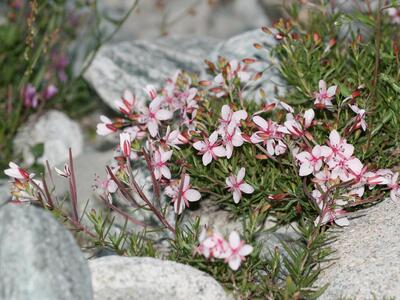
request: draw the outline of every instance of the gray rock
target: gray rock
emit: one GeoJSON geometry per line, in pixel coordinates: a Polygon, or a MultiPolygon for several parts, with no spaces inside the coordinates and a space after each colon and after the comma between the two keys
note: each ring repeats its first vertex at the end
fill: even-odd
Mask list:
{"type": "Polygon", "coordinates": [[[287,254],[283,247],[282,242],[288,244],[295,244],[300,240],[301,236],[298,232],[297,227],[298,226],[296,222],[289,224],[281,226],[276,226],[275,218],[269,216],[264,224],[263,231],[258,234],[256,241],[262,245],[261,252],[260,256],[269,256],[272,251],[276,248],[278,248],[282,254],[286,255],[287,254]]]}
{"type": "Polygon", "coordinates": [[[270,101],[268,102],[274,101],[276,96],[283,96],[286,90],[284,81],[280,76],[276,68],[270,66],[278,65],[279,63],[276,59],[270,56],[268,48],[273,47],[276,42],[272,36],[266,34],[260,29],[255,29],[233,37],[219,44],[210,56],[213,61],[217,60],[218,56],[222,56],[230,60],[234,59],[239,60],[246,58],[256,58],[257,61],[249,66],[249,71],[260,72],[264,71],[263,77],[249,87],[244,96],[253,98],[259,102],[270,101]],[[258,91],[261,87],[266,93],[266,99],[261,99],[258,91]],[[262,44],[267,48],[260,50],[254,48],[254,43],[262,44]]]}
{"type": "Polygon", "coordinates": [[[148,41],[142,40],[131,42],[124,42],[116,44],[106,45],[102,47],[90,67],[84,75],[85,79],[89,82],[101,97],[109,106],[115,109],[114,101],[120,98],[124,89],[130,89],[139,96],[143,96],[143,88],[149,84],[159,87],[178,70],[183,70],[200,73],[203,69],[203,63],[204,59],[217,43],[214,39],[204,37],[200,38],[191,38],[170,37],[159,39],[155,41],[148,41]]]}
{"type": "Polygon", "coordinates": [[[40,117],[34,115],[30,117],[27,123],[20,128],[14,140],[14,149],[16,154],[21,153],[23,157],[25,166],[29,166],[33,164],[35,159],[32,149],[33,146],[44,143],[44,151],[43,156],[38,159],[38,162],[44,164],[47,159],[51,165],[57,165],[65,162],[68,158],[68,149],[71,147],[74,156],[80,155],[83,147],[83,136],[78,123],[70,119],[67,115],[62,112],[54,110],[50,110],[40,117]]]}
{"type": "MultiPolygon", "coordinates": [[[[399,216],[400,210],[400,204],[388,199],[365,211],[366,215],[350,221],[350,226],[335,234],[337,241],[331,245],[336,252],[332,257],[336,257],[337,259],[332,266],[323,271],[316,284],[321,286],[327,283],[331,284],[320,299],[339,299],[341,296],[352,297],[352,299],[383,299],[384,296],[391,297],[400,298],[400,259],[400,220],[399,216]]],[[[326,266],[330,265],[333,262],[329,262],[326,266]]]]}
{"type": "Polygon", "coordinates": [[[230,299],[216,280],[211,277],[207,274],[189,266],[170,261],[165,261],[153,258],[145,257],[130,257],[109,256],[91,260],[89,264],[92,274],[92,281],[95,300],[133,300],[137,299],[144,300],[165,300],[169,299],[180,300],[219,300],[230,299]]]}
{"type": "MultiPolygon", "coordinates": [[[[200,0],[174,0],[162,1],[165,5],[164,7],[157,5],[160,1],[152,1],[140,1],[136,9],[128,19],[114,38],[115,41],[138,39],[155,38],[165,34],[182,35],[211,36],[221,38],[226,38],[253,28],[262,26],[270,23],[259,3],[259,0],[216,0],[210,1],[200,0]],[[188,14],[190,7],[194,13],[188,14]]],[[[131,6],[134,0],[128,0],[124,1],[116,0],[104,0],[99,2],[100,10],[105,14],[115,19],[119,19],[123,17],[131,6]]],[[[109,24],[111,28],[113,24],[109,24]]]]}
{"type": "Polygon", "coordinates": [[[8,180],[0,180],[0,206],[3,202],[4,203],[11,197],[10,194],[10,190],[8,180]]]}
{"type": "Polygon", "coordinates": [[[14,205],[8,204],[0,208],[0,299],[37,300],[64,300],[77,299],[88,300],[92,299],[92,293],[89,268],[87,262],[83,257],[72,235],[65,229],[46,212],[40,209],[23,205],[14,205]]]}

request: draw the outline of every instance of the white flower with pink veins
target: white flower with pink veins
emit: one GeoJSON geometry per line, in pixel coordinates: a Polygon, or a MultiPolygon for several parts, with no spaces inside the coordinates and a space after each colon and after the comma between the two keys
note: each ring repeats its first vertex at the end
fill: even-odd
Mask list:
{"type": "Polygon", "coordinates": [[[139,122],[143,124],[146,124],[151,137],[155,138],[158,134],[158,129],[160,122],[171,119],[173,115],[173,113],[165,109],[161,109],[162,99],[156,96],[150,103],[148,108],[145,108],[143,113],[140,115],[139,122]]]}
{"type": "Polygon", "coordinates": [[[170,185],[166,187],[165,192],[168,197],[172,198],[172,203],[173,201],[175,213],[180,214],[182,213],[185,207],[189,207],[189,202],[194,202],[200,200],[201,194],[196,190],[191,188],[190,181],[190,176],[186,174],[184,178],[181,194],[181,198],[179,200],[180,184],[181,186],[180,180],[174,182],[170,185]]]}
{"type": "Polygon", "coordinates": [[[225,157],[226,155],[226,151],[224,147],[220,145],[221,144],[217,141],[218,137],[218,133],[215,131],[208,137],[210,138],[205,138],[204,141],[198,141],[193,144],[193,147],[198,150],[200,155],[203,155],[202,158],[203,165],[206,166],[211,163],[211,162],[214,158],[215,161],[218,157],[225,157]]]}
{"type": "Polygon", "coordinates": [[[242,193],[251,194],[254,192],[254,188],[250,185],[248,184],[244,181],[245,173],[245,168],[242,167],[239,171],[236,176],[234,175],[233,174],[226,178],[226,186],[227,186],[229,190],[233,195],[233,199],[236,204],[239,203],[239,202],[242,197],[242,193]]]}
{"type": "Polygon", "coordinates": [[[244,261],[245,260],[245,256],[246,256],[250,255],[253,250],[252,246],[244,243],[246,242],[240,240],[239,234],[235,231],[231,232],[231,233],[229,237],[229,244],[230,250],[227,258],[225,259],[231,269],[235,271],[238,270],[243,260],[244,261]]]}
{"type": "Polygon", "coordinates": [[[316,92],[314,98],[315,96],[315,100],[314,105],[318,108],[329,108],[333,106],[332,101],[332,100],[336,94],[337,88],[337,86],[330,86],[328,89],[326,83],[324,80],[320,80],[319,83],[319,92],[316,92]]]}

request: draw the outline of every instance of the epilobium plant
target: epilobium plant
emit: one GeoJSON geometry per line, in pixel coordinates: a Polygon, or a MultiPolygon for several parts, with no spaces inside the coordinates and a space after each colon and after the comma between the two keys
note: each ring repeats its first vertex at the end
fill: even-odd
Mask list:
{"type": "MultiPolygon", "coordinates": [[[[157,240],[147,243],[142,241],[152,239],[151,233],[162,231],[169,242],[166,257],[190,264],[210,273],[229,289],[242,298],[293,299],[314,299],[322,292],[311,287],[319,272],[319,264],[330,252],[325,247],[329,240],[324,231],[331,226],[347,226],[356,208],[390,197],[397,202],[400,197],[400,185],[397,172],[392,170],[399,162],[398,114],[400,110],[398,99],[400,73],[397,47],[398,31],[393,31],[392,21],[383,9],[353,18],[376,30],[376,36],[362,37],[356,32],[341,38],[343,22],[351,22],[352,18],[339,12],[330,4],[310,13],[310,24],[298,23],[297,4],[290,10],[294,22],[281,20],[272,29],[262,29],[277,41],[271,53],[281,60],[276,67],[288,85],[287,95],[269,102],[256,103],[245,91],[262,78],[262,74],[250,71],[255,58],[241,58],[229,61],[221,57],[216,63],[207,61],[209,77],[201,78],[179,71],[158,90],[150,86],[144,87],[146,98],[136,97],[133,91],[125,91],[115,105],[122,116],[114,119],[102,116],[97,128],[98,135],[119,135],[120,142],[116,146],[116,154],[101,185],[103,199],[109,214],[92,211],[88,215],[94,226],[94,232],[82,226],[76,213],[76,187],[72,159],[64,171],[57,172],[70,181],[73,215],[67,221],[91,237],[95,243],[125,255],[153,255],[157,240]],[[218,228],[201,228],[199,220],[190,221],[191,212],[201,207],[206,200],[243,223],[243,230],[229,232],[228,241],[218,228]],[[262,251],[270,253],[261,255],[265,220],[275,220],[277,226],[298,223],[299,243],[262,251]],[[119,234],[110,233],[114,221],[110,212],[117,213],[134,226],[143,228],[144,237],[123,227],[119,234]],[[146,172],[151,179],[152,193],[139,182],[138,172],[146,172]],[[145,217],[138,220],[136,211],[154,216],[151,222],[145,217]],[[333,13],[323,14],[329,9],[333,13]]],[[[24,175],[13,164],[7,174],[16,177],[14,187],[24,182],[35,189],[37,197],[49,209],[58,210],[46,189],[46,182],[34,185],[32,177],[24,175]]],[[[258,43],[254,46],[261,50],[264,46],[258,43]]],[[[259,90],[262,99],[266,94],[259,90]]]]}

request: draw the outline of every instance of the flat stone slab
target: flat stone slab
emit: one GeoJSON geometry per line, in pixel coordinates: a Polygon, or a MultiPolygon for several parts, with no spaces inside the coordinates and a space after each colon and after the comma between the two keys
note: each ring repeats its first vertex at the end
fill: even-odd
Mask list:
{"type": "Polygon", "coordinates": [[[317,285],[331,284],[327,290],[319,299],[340,299],[340,297],[349,297],[356,300],[379,299],[394,297],[400,299],[400,217],[400,204],[386,198],[386,200],[362,212],[368,215],[350,220],[350,226],[337,233],[338,240],[331,245],[336,252],[332,255],[338,258],[334,265],[323,271],[318,280],[317,285]]]}
{"type": "Polygon", "coordinates": [[[181,264],[171,261],[162,260],[148,257],[133,257],[107,256],[89,261],[89,265],[92,273],[92,280],[94,295],[94,300],[163,300],[171,299],[176,300],[226,300],[231,299],[217,281],[207,274],[187,265],[181,264]]]}

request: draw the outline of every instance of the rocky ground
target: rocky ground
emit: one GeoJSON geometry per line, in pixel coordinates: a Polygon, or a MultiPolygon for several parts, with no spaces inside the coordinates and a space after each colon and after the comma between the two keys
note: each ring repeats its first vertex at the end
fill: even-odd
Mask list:
{"type": "MultiPolygon", "coordinates": [[[[68,232],[44,212],[32,207],[27,208],[7,206],[0,210],[0,244],[12,246],[0,250],[0,299],[223,299],[231,298],[213,278],[193,268],[175,263],[149,258],[127,258],[111,256],[93,259],[88,263],[68,232]],[[10,289],[12,279],[29,283],[16,290],[10,289]],[[10,274],[21,274],[17,278],[10,274]]],[[[261,56],[253,46],[254,41],[269,44],[274,42],[256,28],[271,22],[265,12],[271,13],[275,9],[264,5],[268,1],[225,1],[213,8],[202,2],[177,0],[165,10],[154,8],[155,1],[143,1],[113,41],[101,49],[85,77],[106,104],[113,108],[113,103],[127,87],[139,91],[147,84],[159,85],[176,70],[185,69],[204,74],[203,58],[215,59],[219,54],[229,58],[259,57],[262,61],[256,67],[260,70],[276,62],[272,61],[265,52],[261,56]],[[167,23],[193,7],[197,14],[185,16],[180,22],[167,23]],[[168,15],[167,21],[161,21],[163,15],[168,15]],[[168,37],[158,38],[166,33],[168,37]]],[[[337,299],[343,295],[360,299],[372,299],[376,296],[400,296],[399,281],[399,262],[400,252],[397,239],[399,232],[399,205],[387,200],[365,211],[366,215],[352,220],[349,227],[337,232],[337,240],[334,244],[336,261],[319,276],[318,284],[331,283],[322,299],[337,299]]],[[[50,112],[41,118],[33,130],[21,129],[15,144],[16,151],[23,153],[27,165],[33,159],[28,147],[23,148],[19,140],[29,140],[33,144],[44,141],[44,160],[48,158],[53,165],[61,165],[66,159],[67,149],[72,146],[76,157],[78,182],[93,182],[97,175],[104,176],[104,167],[112,156],[112,148],[83,143],[84,135],[79,125],[64,115],[57,115],[57,122],[68,135],[64,136],[57,135],[52,121],[59,112],[50,112]],[[45,135],[38,135],[43,129],[47,130],[45,135]]],[[[259,238],[267,245],[266,249],[279,245],[279,240],[291,241],[297,238],[295,231],[290,226],[259,238]]],[[[263,82],[263,89],[271,96],[276,88],[278,93],[284,93],[284,83],[274,71],[267,74],[268,82],[263,82]]],[[[109,10],[111,15],[121,16],[130,5],[129,1],[107,0],[102,3],[102,9],[109,10]]],[[[101,208],[91,186],[78,185],[78,195],[82,202],[89,200],[89,208],[101,208]]],[[[229,215],[219,224],[212,223],[216,218],[210,217],[210,212],[213,208],[203,207],[209,218],[204,220],[218,227],[229,223],[229,215]]],[[[5,198],[7,194],[7,184],[0,182],[0,197],[5,198]]],[[[57,191],[62,194],[66,188],[57,191]]]]}

